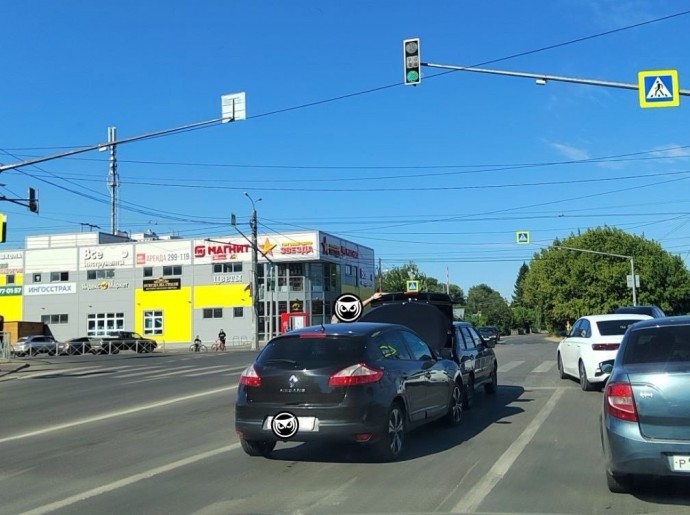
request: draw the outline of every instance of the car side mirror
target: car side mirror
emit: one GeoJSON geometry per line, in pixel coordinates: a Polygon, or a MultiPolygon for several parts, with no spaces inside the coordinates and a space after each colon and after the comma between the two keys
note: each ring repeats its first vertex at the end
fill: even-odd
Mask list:
{"type": "Polygon", "coordinates": [[[602,373],[606,374],[610,374],[612,372],[614,364],[614,360],[607,360],[601,363],[600,362],[599,367],[602,373]]]}
{"type": "Polygon", "coordinates": [[[488,348],[495,348],[495,340],[482,338],[483,342],[484,345],[488,348]]]}
{"type": "Polygon", "coordinates": [[[453,358],[452,353],[452,349],[450,348],[443,348],[439,350],[439,354],[442,359],[451,359],[453,358]]]}

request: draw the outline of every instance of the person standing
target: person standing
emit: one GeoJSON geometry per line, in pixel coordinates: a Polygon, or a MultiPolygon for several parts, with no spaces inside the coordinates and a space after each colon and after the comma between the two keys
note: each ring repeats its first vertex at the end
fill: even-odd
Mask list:
{"type": "Polygon", "coordinates": [[[221,329],[218,335],[218,338],[220,342],[220,346],[221,350],[225,350],[226,334],[222,328],[221,329]]]}

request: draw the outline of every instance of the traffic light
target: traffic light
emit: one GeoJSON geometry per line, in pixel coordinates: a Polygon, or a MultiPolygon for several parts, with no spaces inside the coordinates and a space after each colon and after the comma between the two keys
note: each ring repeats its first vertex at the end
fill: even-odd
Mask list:
{"type": "Polygon", "coordinates": [[[28,206],[29,210],[34,213],[38,213],[39,210],[38,205],[38,200],[36,197],[36,190],[33,188],[29,188],[28,193],[29,193],[28,206]]]}
{"type": "Polygon", "coordinates": [[[6,241],[7,226],[6,221],[6,217],[5,215],[0,213],[0,243],[5,243],[6,241]]]}
{"type": "Polygon", "coordinates": [[[416,85],[421,83],[421,71],[420,48],[420,38],[414,38],[412,39],[407,39],[403,41],[404,71],[404,85],[416,85]]]}

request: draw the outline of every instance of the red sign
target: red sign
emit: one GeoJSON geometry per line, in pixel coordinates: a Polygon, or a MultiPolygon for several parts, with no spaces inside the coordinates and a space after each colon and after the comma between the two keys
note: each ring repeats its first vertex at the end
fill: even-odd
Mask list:
{"type": "Polygon", "coordinates": [[[251,246],[248,244],[207,244],[205,245],[198,245],[194,247],[194,256],[197,258],[202,258],[208,255],[214,259],[224,259],[226,256],[241,253],[246,253],[250,251],[251,246]]]}

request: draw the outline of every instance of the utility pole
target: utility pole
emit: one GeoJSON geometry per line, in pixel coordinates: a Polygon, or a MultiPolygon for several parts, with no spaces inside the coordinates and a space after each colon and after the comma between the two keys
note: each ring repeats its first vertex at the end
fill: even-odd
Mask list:
{"type": "Polygon", "coordinates": [[[254,324],[255,350],[259,350],[259,310],[258,287],[258,254],[257,231],[257,221],[256,202],[263,200],[260,198],[255,201],[246,191],[244,195],[251,201],[252,207],[250,222],[251,234],[252,258],[252,290],[251,288],[254,317],[254,324]]]}
{"type": "Polygon", "coordinates": [[[116,146],[115,142],[117,141],[116,134],[116,127],[108,127],[108,147],[110,152],[109,163],[109,171],[107,184],[110,189],[111,205],[111,234],[115,235],[117,232],[117,190],[119,186],[119,179],[117,171],[116,146]]]}

